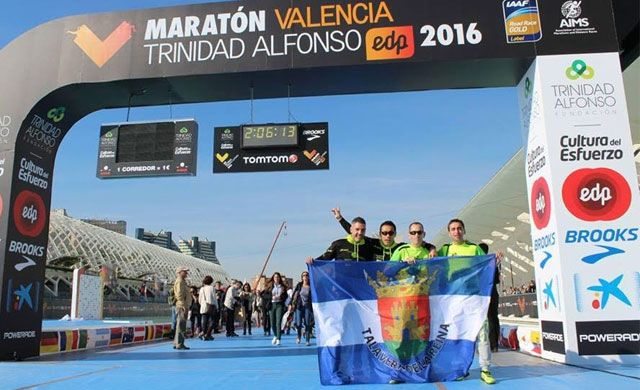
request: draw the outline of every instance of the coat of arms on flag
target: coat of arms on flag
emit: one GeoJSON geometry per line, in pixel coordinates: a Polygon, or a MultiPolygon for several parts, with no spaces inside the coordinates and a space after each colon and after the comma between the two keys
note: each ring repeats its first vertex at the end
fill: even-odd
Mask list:
{"type": "Polygon", "coordinates": [[[410,264],[401,262],[314,261],[310,268],[314,315],[317,328],[318,353],[321,383],[327,385],[365,383],[388,383],[391,379],[415,383],[453,380],[467,373],[473,360],[476,338],[486,317],[495,269],[495,255],[470,257],[440,258],[410,264]],[[455,267],[456,272],[448,272],[455,267]]]}
{"type": "Polygon", "coordinates": [[[435,275],[428,276],[428,267],[424,266],[419,268],[416,275],[411,275],[408,268],[402,268],[393,278],[389,278],[382,272],[378,270],[376,278],[367,277],[369,285],[375,290],[382,331],[382,337],[387,350],[393,354],[401,363],[406,363],[412,358],[425,351],[429,340],[430,328],[429,289],[435,275]]]}

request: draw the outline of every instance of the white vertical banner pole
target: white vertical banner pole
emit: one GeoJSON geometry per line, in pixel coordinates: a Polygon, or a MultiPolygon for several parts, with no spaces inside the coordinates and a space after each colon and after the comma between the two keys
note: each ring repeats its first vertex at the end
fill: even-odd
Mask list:
{"type": "Polygon", "coordinates": [[[546,56],[538,56],[518,86],[522,125],[526,138],[526,170],[536,275],[539,315],[541,322],[543,357],[573,364],[600,365],[612,363],[640,364],[640,201],[627,108],[618,53],[596,53],[546,56]]]}

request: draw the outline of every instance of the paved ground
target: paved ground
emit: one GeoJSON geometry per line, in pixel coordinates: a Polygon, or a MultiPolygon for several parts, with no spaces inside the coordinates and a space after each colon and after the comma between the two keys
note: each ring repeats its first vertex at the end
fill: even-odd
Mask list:
{"type": "MultiPolygon", "coordinates": [[[[251,337],[226,338],[218,337],[213,341],[188,340],[190,351],[174,351],[170,342],[165,342],[93,352],[75,352],[47,357],[33,361],[0,363],[0,389],[29,388],[58,389],[158,389],[187,388],[254,389],[299,389],[322,388],[319,381],[316,353],[316,349],[295,344],[294,336],[284,336],[282,345],[276,348],[270,344],[270,338],[255,335],[251,337]]],[[[494,355],[494,374],[498,381],[491,389],[527,390],[566,389],[594,389],[613,390],[640,389],[640,369],[636,367],[620,367],[613,373],[594,371],[558,364],[515,352],[500,352],[494,355]]],[[[479,381],[479,371],[475,362],[470,378],[462,382],[396,385],[392,388],[465,389],[485,388],[490,387],[479,381]]],[[[367,385],[353,385],[346,388],[369,388],[375,386],[367,385]]]]}

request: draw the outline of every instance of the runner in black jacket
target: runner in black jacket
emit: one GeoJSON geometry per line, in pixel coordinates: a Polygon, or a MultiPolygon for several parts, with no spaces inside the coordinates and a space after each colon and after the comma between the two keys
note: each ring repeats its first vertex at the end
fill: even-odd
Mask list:
{"type": "MultiPolygon", "coordinates": [[[[345,238],[334,241],[324,253],[316,258],[319,260],[341,260],[364,261],[374,261],[375,259],[373,246],[371,240],[365,239],[366,223],[362,217],[357,217],[352,220],[349,234],[345,238]]],[[[314,258],[310,257],[305,262],[312,263],[314,258]]]]}
{"type": "MultiPolygon", "coordinates": [[[[374,259],[377,261],[385,261],[390,260],[393,253],[398,247],[406,243],[401,242],[399,243],[395,241],[396,231],[396,226],[393,222],[388,220],[383,222],[380,226],[379,231],[379,239],[364,236],[365,241],[369,243],[373,248],[374,254],[374,259]]],[[[332,211],[335,217],[343,228],[348,232],[351,230],[351,224],[342,216],[339,208],[334,208],[332,211]]],[[[428,250],[433,257],[437,256],[436,247],[428,242],[423,242],[423,246],[428,250]]]]}

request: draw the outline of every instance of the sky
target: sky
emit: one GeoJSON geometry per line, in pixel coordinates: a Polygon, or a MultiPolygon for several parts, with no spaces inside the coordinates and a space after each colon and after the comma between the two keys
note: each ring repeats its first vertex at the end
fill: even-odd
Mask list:
{"type": "MultiPolygon", "coordinates": [[[[125,122],[127,108],[103,110],[90,114],[75,124],[61,144],[56,160],[53,185],[52,208],[64,208],[74,218],[99,218],[127,221],[128,235],[133,235],[137,226],[153,232],[172,231],[174,239],[196,237],[217,241],[217,256],[231,277],[243,279],[253,277],[259,272],[282,222],[287,222],[285,231],[277,243],[266,272],[280,271],[297,279],[304,268],[304,258],[321,254],[333,240],[344,237],[345,233],[333,218],[331,208],[340,207],[347,219],[362,215],[368,222],[368,233],[374,234],[383,220],[392,219],[406,239],[409,222],[420,221],[425,225],[428,242],[522,146],[516,88],[489,88],[483,89],[426,91],[258,100],[253,102],[253,123],[288,122],[290,112],[298,122],[329,122],[331,170],[261,173],[212,174],[213,127],[249,123],[251,101],[217,102],[130,109],[130,121],[145,121],[195,117],[199,125],[197,176],[191,177],[100,180],[95,177],[99,132],[101,123],[125,122]]],[[[0,47],[37,25],[63,16],[208,2],[202,1],[157,0],[93,2],[29,0],[4,4],[0,19],[0,47]]]]}

